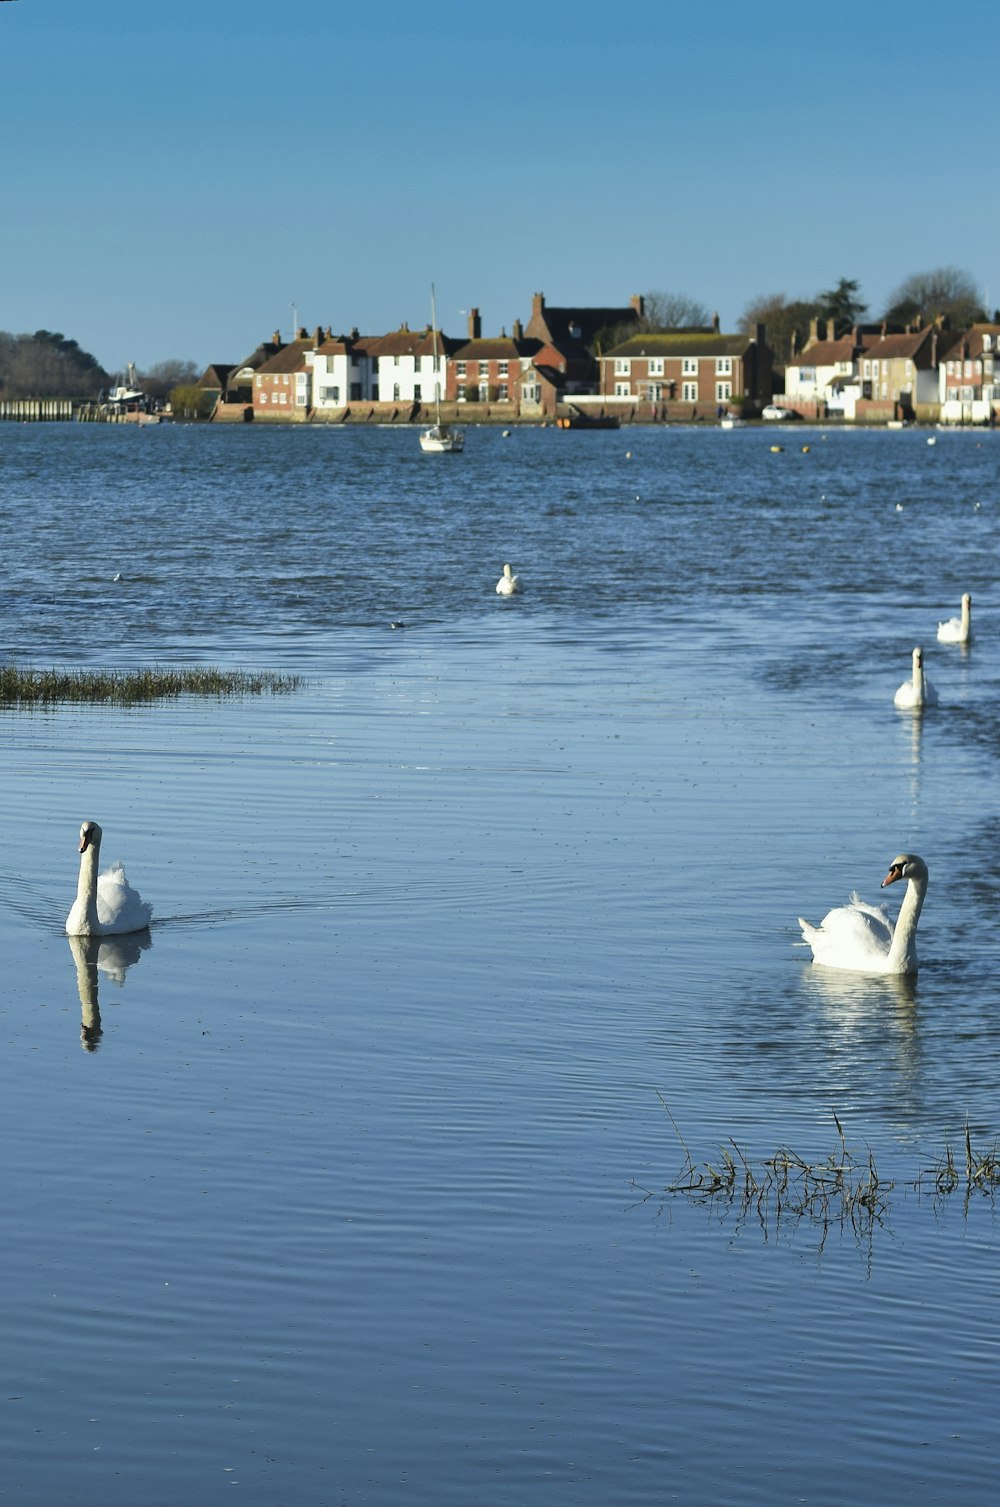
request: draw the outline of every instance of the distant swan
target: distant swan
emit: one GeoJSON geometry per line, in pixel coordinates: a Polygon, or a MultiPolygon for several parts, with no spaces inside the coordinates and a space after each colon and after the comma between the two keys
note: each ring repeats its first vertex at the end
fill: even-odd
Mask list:
{"type": "Polygon", "coordinates": [[[901,685],[895,693],[894,700],[896,707],[906,709],[919,709],[938,704],[938,693],[924,674],[922,649],[918,646],[912,650],[912,678],[901,685]]]}
{"type": "Polygon", "coordinates": [[[503,574],[496,585],[496,593],[503,595],[509,595],[521,593],[523,589],[519,577],[513,573],[510,563],[503,565],[503,574]]]}
{"type": "Polygon", "coordinates": [[[964,593],[961,600],[961,618],[952,618],[946,621],[939,622],[937,632],[938,641],[956,643],[968,643],[971,638],[971,597],[970,593],[964,593]]]}
{"type": "Polygon", "coordinates": [[[79,846],[80,862],[77,896],[66,920],[66,932],[72,936],[100,936],[136,932],[148,928],[152,915],[151,906],[131,887],[119,862],[97,877],[102,830],[94,821],[86,821],[81,825],[79,846]]]}
{"type": "Polygon", "coordinates": [[[928,868],[917,855],[899,854],[892,862],[881,888],[901,879],[907,879],[907,888],[895,925],[883,908],[869,905],[852,892],[848,905],[831,910],[817,928],[799,917],[804,940],[811,948],[815,963],[827,967],[870,973],[904,975],[917,973],[916,929],[928,882],[928,868]]]}

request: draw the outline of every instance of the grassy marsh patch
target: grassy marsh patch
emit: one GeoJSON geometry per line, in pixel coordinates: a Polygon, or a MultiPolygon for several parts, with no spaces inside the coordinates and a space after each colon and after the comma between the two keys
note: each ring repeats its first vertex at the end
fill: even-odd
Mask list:
{"type": "Polygon", "coordinates": [[[8,663],[0,667],[0,705],[13,706],[66,703],[99,703],[129,706],[188,695],[215,698],[285,694],[294,690],[302,683],[302,677],[266,671],[224,670],[212,667],[159,667],[111,670],[73,670],[25,668],[8,663]]]}

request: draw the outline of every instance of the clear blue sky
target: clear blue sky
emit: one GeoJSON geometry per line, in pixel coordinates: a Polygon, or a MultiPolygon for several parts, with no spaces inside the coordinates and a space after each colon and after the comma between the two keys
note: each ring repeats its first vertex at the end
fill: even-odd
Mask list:
{"type": "Polygon", "coordinates": [[[767,292],[806,297],[844,277],[857,278],[874,317],[905,275],[951,264],[970,272],[992,304],[1000,303],[1000,214],[992,114],[998,55],[995,1],[845,0],[835,4],[583,0],[348,4],[338,0],[173,0],[166,4],[89,0],[15,0],[0,5],[3,233],[0,237],[0,330],[56,329],[76,339],[109,369],[170,359],[237,361],[291,320],[375,333],[429,318],[429,283],[436,282],[441,327],[459,335],[469,306],[480,307],[485,334],[528,318],[534,290],[554,304],[620,304],[649,288],[691,294],[733,327],[749,300],[767,292]]]}

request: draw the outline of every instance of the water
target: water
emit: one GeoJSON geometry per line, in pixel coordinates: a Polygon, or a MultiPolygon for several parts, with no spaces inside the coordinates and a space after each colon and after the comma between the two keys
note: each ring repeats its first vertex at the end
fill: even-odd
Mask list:
{"type": "Polygon", "coordinates": [[[298,671],[301,689],[276,698],[0,712],[4,817],[0,1103],[5,1144],[0,1501],[34,1504],[360,1504],[855,1503],[992,1501],[997,1447],[997,1219],[991,1199],[912,1186],[966,1131],[983,1151],[998,1133],[997,836],[998,765],[996,436],[825,433],[767,431],[471,432],[463,457],[422,457],[413,431],[0,428],[1,648],[25,665],[217,664],[298,671]],[[782,1146],[818,1163],[840,1147],[834,1113],[860,1162],[871,1152],[887,1192],[880,1218],[866,1225],[667,1194],[689,1151],[699,1165],[736,1143],[757,1169],[782,1146]],[[921,852],[932,869],[915,986],[815,973],[795,946],[797,913],[815,920],[856,886],[869,900],[900,848],[921,852]],[[76,829],[92,816],[157,915],[148,944],[77,960],[61,926],[75,889],[76,829]],[[942,705],[920,722],[891,706],[919,641],[942,705]],[[968,652],[933,640],[970,589],[977,640],[968,652]],[[526,581],[525,597],[505,602],[492,589],[506,559],[526,581]]]}

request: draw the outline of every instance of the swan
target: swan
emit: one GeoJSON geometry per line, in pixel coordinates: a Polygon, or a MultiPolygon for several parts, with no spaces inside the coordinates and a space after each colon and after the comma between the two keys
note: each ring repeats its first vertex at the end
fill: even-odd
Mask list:
{"type": "Polygon", "coordinates": [[[918,646],[912,650],[912,678],[901,685],[895,693],[894,702],[897,708],[912,709],[921,709],[926,706],[936,705],[938,701],[938,693],[925,675],[923,669],[923,650],[918,646]]]}
{"type": "Polygon", "coordinates": [[[506,563],[503,567],[503,574],[495,587],[497,594],[505,595],[520,594],[523,589],[519,577],[512,572],[512,566],[506,563]]]}
{"type": "Polygon", "coordinates": [[[909,975],[917,973],[916,929],[928,882],[928,870],[924,861],[915,854],[899,854],[892,862],[881,888],[905,878],[907,887],[895,925],[883,907],[869,905],[852,892],[848,905],[831,910],[817,927],[798,917],[804,941],[812,950],[814,962],[822,966],[867,973],[909,975]]]}
{"type": "Polygon", "coordinates": [[[120,863],[114,864],[98,877],[98,867],[102,830],[96,822],[88,820],[81,825],[79,842],[80,862],[77,896],[67,918],[65,931],[72,936],[99,936],[137,932],[149,926],[153,910],[131,886],[120,863]]]}
{"type": "Polygon", "coordinates": [[[971,638],[971,597],[970,593],[964,593],[961,600],[961,618],[952,618],[946,621],[939,622],[937,632],[938,641],[956,643],[968,643],[971,638]]]}

